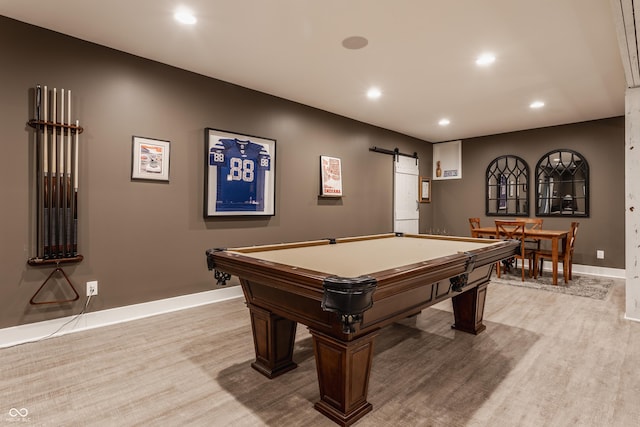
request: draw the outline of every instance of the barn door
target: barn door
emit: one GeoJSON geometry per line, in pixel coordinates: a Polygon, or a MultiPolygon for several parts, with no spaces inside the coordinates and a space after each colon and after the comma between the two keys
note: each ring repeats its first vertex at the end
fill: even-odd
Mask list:
{"type": "Polygon", "coordinates": [[[396,155],[394,159],[394,231],[406,233],[419,233],[419,205],[418,198],[419,176],[419,171],[418,158],[396,155]]]}

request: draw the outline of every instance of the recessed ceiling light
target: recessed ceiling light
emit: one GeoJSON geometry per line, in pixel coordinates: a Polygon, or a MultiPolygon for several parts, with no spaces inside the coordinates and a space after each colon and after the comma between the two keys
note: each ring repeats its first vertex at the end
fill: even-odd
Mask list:
{"type": "Polygon", "coordinates": [[[442,118],[444,119],[439,120],[438,124],[441,126],[446,126],[450,124],[450,120],[446,118],[442,118]]]}
{"type": "Polygon", "coordinates": [[[535,101],[530,104],[530,108],[534,109],[538,109],[543,107],[545,104],[544,102],[540,101],[535,101]]]}
{"type": "Polygon", "coordinates": [[[367,91],[367,97],[370,99],[375,99],[379,98],[382,94],[382,93],[379,88],[373,87],[367,91]]]}
{"type": "Polygon", "coordinates": [[[476,64],[480,66],[486,66],[492,64],[496,59],[495,55],[491,53],[485,53],[481,55],[476,59],[476,64]]]}
{"type": "Polygon", "coordinates": [[[342,42],[343,47],[347,49],[355,50],[364,48],[368,45],[368,41],[365,37],[357,36],[353,36],[351,37],[345,38],[342,42]]]}
{"type": "Polygon", "coordinates": [[[179,22],[183,24],[192,25],[196,23],[197,21],[196,17],[195,17],[191,11],[184,9],[179,9],[181,10],[177,10],[174,14],[174,18],[179,22]]]}

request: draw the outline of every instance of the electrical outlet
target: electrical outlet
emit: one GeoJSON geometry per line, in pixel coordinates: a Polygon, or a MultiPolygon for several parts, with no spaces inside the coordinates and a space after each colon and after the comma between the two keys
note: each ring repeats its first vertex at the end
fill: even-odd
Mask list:
{"type": "Polygon", "coordinates": [[[98,295],[98,281],[91,281],[86,283],[86,295],[89,296],[93,296],[98,295]]]}
{"type": "Polygon", "coordinates": [[[599,259],[605,259],[604,250],[597,250],[596,253],[596,258],[599,259]]]}

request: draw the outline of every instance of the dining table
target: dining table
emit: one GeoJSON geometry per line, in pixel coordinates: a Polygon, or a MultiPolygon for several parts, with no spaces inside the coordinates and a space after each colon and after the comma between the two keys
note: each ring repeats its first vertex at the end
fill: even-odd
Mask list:
{"type": "MultiPolygon", "coordinates": [[[[552,281],[553,285],[558,285],[558,265],[560,250],[558,245],[562,244],[562,248],[566,247],[567,239],[572,230],[556,230],[529,228],[525,228],[525,238],[536,240],[548,240],[551,242],[552,260],[552,281]]],[[[479,238],[496,237],[497,232],[495,226],[485,226],[472,229],[471,231],[472,237],[479,238]]],[[[568,284],[568,268],[563,269],[564,282],[568,284]]]]}

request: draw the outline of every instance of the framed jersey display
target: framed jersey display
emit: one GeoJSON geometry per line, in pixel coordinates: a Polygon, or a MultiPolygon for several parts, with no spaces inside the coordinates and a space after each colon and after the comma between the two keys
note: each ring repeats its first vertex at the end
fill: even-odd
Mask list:
{"type": "Polygon", "coordinates": [[[225,216],[271,216],[275,214],[275,156],[276,140],[261,137],[245,135],[209,128],[205,128],[205,169],[205,188],[204,217],[225,216]]]}

